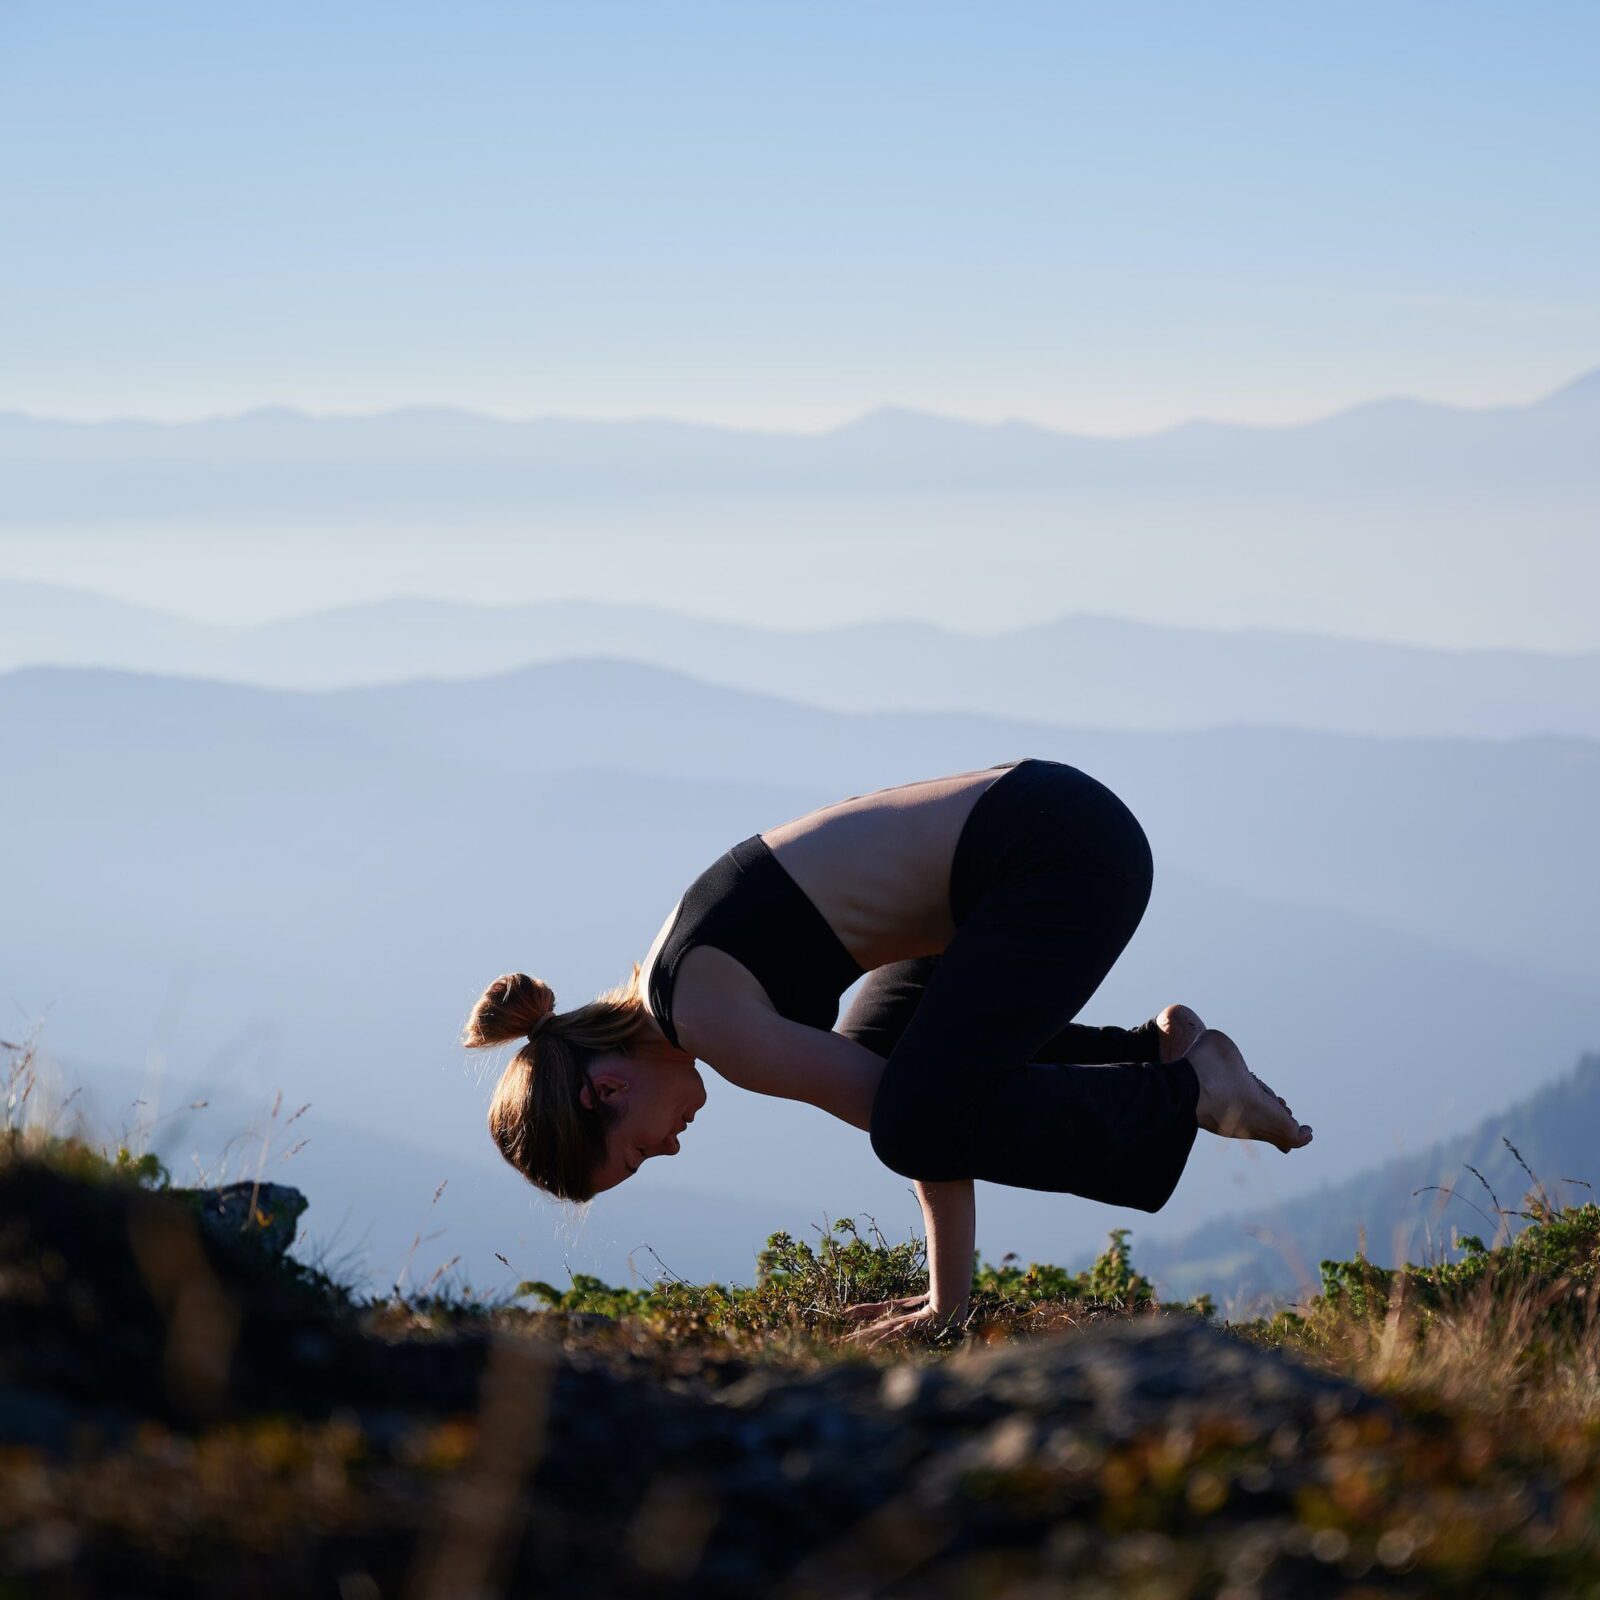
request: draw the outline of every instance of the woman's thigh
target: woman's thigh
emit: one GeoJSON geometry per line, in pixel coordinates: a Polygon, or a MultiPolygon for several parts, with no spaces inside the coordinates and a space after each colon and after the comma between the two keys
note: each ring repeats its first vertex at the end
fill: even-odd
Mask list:
{"type": "MultiPolygon", "coordinates": [[[[979,1124],[988,1121],[997,1089],[1007,1084],[1012,1110],[1021,1114],[1030,1095],[1017,1093],[1018,1077],[1091,997],[1131,938],[1148,901],[1149,883],[1128,878],[1065,848],[1022,872],[985,885],[942,955],[928,965],[896,964],[851,1007],[844,1029],[874,1048],[866,1034],[875,1026],[880,1039],[898,1028],[873,1105],[872,1138],[881,1158],[899,1171],[909,1159],[949,1168],[979,1124]]],[[[1031,1094],[1055,1097],[1062,1091],[1034,1076],[1031,1094]]],[[[1037,1065],[1037,1072],[1060,1074],[1070,1069],[1037,1065]]]]}
{"type": "MultiPolygon", "coordinates": [[[[1025,941],[1024,929],[1045,922],[1052,937],[1035,952],[1061,969],[1068,1021],[1095,990],[1142,918],[1151,890],[1154,866],[1148,841],[1136,817],[1112,790],[1080,769],[1053,760],[1031,759],[1007,773],[981,796],[958,841],[951,871],[951,906],[963,950],[979,936],[960,932],[980,902],[999,939],[984,934],[982,945],[998,944],[1002,959],[1025,941]]],[[[880,966],[867,974],[838,1029],[887,1058],[918,1008],[943,957],[930,955],[880,966]]],[[[1075,1059],[1050,1046],[1055,1034],[1041,1041],[1039,1059],[1075,1059]]]]}

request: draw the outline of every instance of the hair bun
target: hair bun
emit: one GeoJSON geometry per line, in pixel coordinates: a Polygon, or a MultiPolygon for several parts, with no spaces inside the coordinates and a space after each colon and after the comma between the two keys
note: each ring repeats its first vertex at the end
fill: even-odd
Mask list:
{"type": "Polygon", "coordinates": [[[477,1002],[464,1028],[461,1043],[470,1048],[492,1046],[532,1032],[554,1009],[554,993],[548,985],[523,973],[502,975],[489,985],[477,1002]]]}

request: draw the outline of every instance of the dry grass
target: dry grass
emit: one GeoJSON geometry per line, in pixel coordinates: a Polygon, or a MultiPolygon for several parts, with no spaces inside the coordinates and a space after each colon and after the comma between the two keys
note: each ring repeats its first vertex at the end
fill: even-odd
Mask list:
{"type": "MultiPolygon", "coordinates": [[[[1272,1315],[1221,1327],[1334,1372],[1393,1403],[1390,1417],[1338,1418],[1294,1441],[1217,1428],[1157,1433],[1049,1470],[1027,1460],[1013,1474],[1019,1494],[1066,1494],[1056,1545],[1076,1551],[1070,1585],[1045,1587],[1022,1555],[977,1554],[936,1593],[1071,1597],[1133,1593],[1179,1600],[1280,1594],[1600,1594],[1600,1312],[1600,1206],[1552,1206],[1537,1179],[1518,1212],[1496,1206],[1495,1241],[1463,1239],[1461,1257],[1390,1269],[1356,1258],[1322,1263],[1323,1292],[1272,1315]],[[1272,1573],[1300,1574],[1273,1590],[1272,1573]]],[[[566,1290],[524,1283],[518,1304],[485,1305],[442,1286],[449,1264],[408,1289],[411,1257],[385,1297],[334,1308],[359,1335],[444,1351],[459,1334],[482,1339],[489,1354],[475,1408],[419,1410],[377,1442],[348,1409],[326,1416],[230,1415],[188,1424],[149,1422],[115,1445],[86,1435],[65,1460],[29,1447],[0,1447],[0,1592],[95,1594],[106,1570],[147,1571],[161,1593],[208,1593],[241,1563],[269,1563],[280,1584],[250,1593],[446,1594],[466,1576],[482,1594],[515,1590],[525,1480],[547,1430],[545,1403],[557,1345],[641,1376],[707,1393],[754,1367],[814,1371],[831,1363],[898,1363],[907,1351],[866,1352],[840,1342],[845,1307],[922,1288],[927,1268],[923,1240],[895,1243],[850,1217],[820,1227],[815,1244],[771,1235],[752,1286],[693,1285],[666,1275],[645,1291],[578,1278],[566,1290]]],[[[1178,1311],[1217,1322],[1209,1301],[1161,1307],[1119,1230],[1089,1270],[976,1261],[968,1339],[988,1343],[1072,1332],[1097,1321],[1178,1311]]],[[[0,1163],[40,1163],[79,1181],[161,1189],[166,1170],[128,1142],[102,1147],[39,1106],[34,1043],[6,1044],[0,1163]]],[[[167,1284],[168,1351],[182,1343],[177,1307],[194,1300],[167,1284]]],[[[676,1480],[645,1495],[641,1527],[681,1490],[676,1480]]],[[[307,1293],[308,1273],[286,1268],[284,1295],[307,1293]]],[[[0,1307],[29,1277],[14,1263],[0,1307]]],[[[660,1537],[633,1540],[653,1560],[660,1537]]]]}

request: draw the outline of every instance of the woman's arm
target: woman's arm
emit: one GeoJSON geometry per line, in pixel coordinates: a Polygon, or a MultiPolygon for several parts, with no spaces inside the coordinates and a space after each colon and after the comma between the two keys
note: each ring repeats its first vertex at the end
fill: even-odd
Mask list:
{"type": "Polygon", "coordinates": [[[917,1180],[916,1189],[927,1227],[929,1286],[927,1293],[847,1307],[844,1318],[861,1326],[846,1336],[847,1340],[870,1347],[923,1331],[938,1334],[948,1327],[964,1325],[969,1311],[975,1235],[975,1199],[971,1179],[927,1183],[917,1180]]]}
{"type": "MultiPolygon", "coordinates": [[[[869,1131],[874,1096],[885,1065],[884,1059],[846,1036],[789,1021],[761,1002],[740,998],[720,1004],[715,1014],[678,1016],[678,1031],[686,1046],[727,1080],[757,1092],[811,1103],[854,1126],[869,1131]]],[[[929,1288],[925,1303],[916,1309],[895,1307],[895,1313],[862,1329],[867,1343],[908,1330],[914,1325],[962,1321],[969,1309],[975,1242],[975,1193],[971,1178],[931,1182],[913,1180],[926,1225],[929,1288]]],[[[869,1314],[890,1309],[887,1303],[857,1309],[869,1314]]]]}
{"type": "MultiPolygon", "coordinates": [[[[727,1080],[755,1092],[811,1103],[861,1130],[870,1130],[872,1105],[886,1063],[884,1058],[844,1035],[790,1021],[762,1001],[740,995],[701,1002],[699,1011],[686,1002],[674,1018],[683,1046],[727,1080]]],[[[696,949],[690,956],[721,955],[696,949]]]]}
{"type": "Polygon", "coordinates": [[[971,1178],[928,1183],[916,1179],[915,1186],[925,1219],[929,1268],[929,1307],[942,1319],[963,1319],[969,1309],[975,1250],[975,1193],[971,1178]]]}

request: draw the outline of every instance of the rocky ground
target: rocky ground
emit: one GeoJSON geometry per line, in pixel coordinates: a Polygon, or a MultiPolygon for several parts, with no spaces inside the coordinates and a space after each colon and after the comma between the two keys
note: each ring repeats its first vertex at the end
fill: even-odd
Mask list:
{"type": "Polygon", "coordinates": [[[714,1350],[664,1351],[628,1339],[605,1320],[526,1312],[380,1333],[324,1283],[280,1257],[285,1232],[266,1208],[240,1232],[238,1200],[162,1195],[17,1162],[0,1167],[0,1596],[322,1596],[348,1600],[516,1595],[606,1597],[1063,1597],[1596,1595],[1594,1450],[1529,1463],[1457,1419],[1391,1401],[1182,1312],[1100,1317],[1062,1333],[803,1365],[714,1350]]]}

